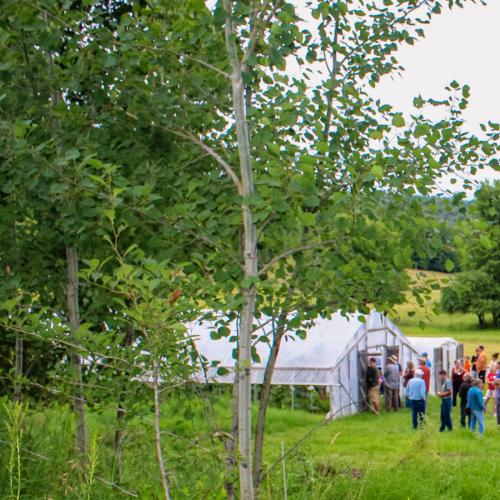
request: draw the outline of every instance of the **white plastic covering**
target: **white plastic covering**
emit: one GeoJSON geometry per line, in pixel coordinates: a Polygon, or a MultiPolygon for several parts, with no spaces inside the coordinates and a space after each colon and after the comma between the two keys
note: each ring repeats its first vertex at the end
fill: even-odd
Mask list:
{"type": "MultiPolygon", "coordinates": [[[[286,335],[282,343],[273,376],[272,384],[283,385],[303,385],[326,386],[330,389],[330,417],[335,417],[357,413],[361,404],[359,370],[359,357],[376,354],[380,356],[380,364],[385,367],[387,347],[397,351],[402,367],[409,361],[416,361],[418,354],[412,345],[392,322],[380,313],[372,312],[362,323],[356,315],[343,316],[338,313],[327,319],[319,318],[307,332],[307,337],[303,340],[291,335],[286,335]]],[[[219,362],[216,368],[211,366],[199,373],[197,378],[199,382],[233,383],[235,362],[233,355],[235,344],[230,341],[228,336],[214,341],[209,334],[218,328],[213,322],[196,323],[189,324],[189,330],[201,355],[206,358],[208,365],[215,360],[219,362]],[[221,376],[217,374],[217,367],[224,367],[229,372],[221,376]]],[[[270,350],[270,345],[259,341],[255,345],[261,361],[252,365],[252,383],[262,384],[265,366],[270,350]]],[[[265,319],[260,321],[265,325],[255,335],[269,334],[272,327],[269,320],[265,319]]],[[[229,326],[232,336],[237,334],[237,325],[235,321],[229,326]]]]}
{"type": "Polygon", "coordinates": [[[412,343],[419,354],[427,353],[432,364],[431,373],[431,378],[430,391],[433,395],[438,389],[438,373],[442,368],[450,374],[454,363],[458,356],[457,351],[461,344],[453,338],[447,337],[408,337],[408,340],[412,343]],[[437,354],[441,359],[434,358],[437,354]]]}

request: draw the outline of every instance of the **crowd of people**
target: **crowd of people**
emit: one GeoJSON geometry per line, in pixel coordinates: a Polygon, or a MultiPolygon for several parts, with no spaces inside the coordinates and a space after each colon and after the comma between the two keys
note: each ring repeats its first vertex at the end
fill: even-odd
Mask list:
{"type": "MultiPolygon", "coordinates": [[[[472,357],[467,356],[462,360],[456,360],[450,374],[445,370],[439,370],[439,390],[435,393],[441,399],[440,432],[453,430],[452,408],[459,406],[460,412],[460,425],[482,435],[485,429],[485,414],[491,401],[492,412],[500,429],[500,366],[499,353],[494,353],[490,361],[483,345],[479,345],[472,357]]],[[[417,368],[411,360],[403,370],[396,355],[389,356],[384,370],[377,366],[377,358],[370,357],[367,370],[368,401],[371,409],[378,415],[381,411],[381,395],[383,395],[386,412],[397,411],[404,406],[411,410],[413,428],[418,429],[424,427],[428,396],[430,388],[432,364],[427,353],[422,353],[417,368]],[[401,385],[404,391],[401,395],[401,385]]]]}

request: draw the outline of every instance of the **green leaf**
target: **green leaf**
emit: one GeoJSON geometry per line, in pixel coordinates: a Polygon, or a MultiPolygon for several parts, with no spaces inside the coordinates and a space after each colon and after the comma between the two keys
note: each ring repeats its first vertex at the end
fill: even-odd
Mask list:
{"type": "Polygon", "coordinates": [[[372,139],[379,140],[383,139],[383,132],[380,130],[372,130],[371,132],[370,130],[369,137],[372,139]]]}
{"type": "Polygon", "coordinates": [[[316,144],[316,148],[318,152],[324,154],[328,153],[329,149],[329,144],[325,141],[321,141],[316,144]]]}
{"type": "Polygon", "coordinates": [[[397,114],[393,116],[392,120],[392,124],[396,127],[404,127],[405,125],[405,120],[402,114],[397,114]]]}
{"type": "Polygon", "coordinates": [[[445,268],[447,272],[451,272],[453,271],[455,267],[455,263],[451,260],[450,259],[446,259],[445,264],[445,268]]]}
{"type": "Polygon", "coordinates": [[[384,171],[382,167],[380,165],[376,164],[371,167],[370,172],[371,173],[378,179],[382,179],[384,176],[384,171]]]}

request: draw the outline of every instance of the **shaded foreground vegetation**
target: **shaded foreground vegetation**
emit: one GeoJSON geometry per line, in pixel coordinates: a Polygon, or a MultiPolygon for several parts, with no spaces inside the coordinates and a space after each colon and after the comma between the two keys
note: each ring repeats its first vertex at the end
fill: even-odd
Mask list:
{"type": "MultiPolygon", "coordinates": [[[[284,493],[283,464],[279,462],[283,447],[286,451],[286,485],[289,498],[318,498],[322,499],[369,498],[397,499],[404,498],[470,498],[471,493],[478,499],[495,497],[499,484],[498,433],[491,414],[486,417],[487,432],[481,440],[457,426],[452,433],[438,433],[439,403],[432,397],[427,427],[424,432],[415,433],[411,428],[409,410],[383,415],[364,414],[325,424],[323,414],[270,407],[268,419],[268,438],[265,454],[265,478],[262,489],[262,499],[282,498],[284,493]]],[[[17,476],[17,455],[11,456],[12,437],[3,425],[0,431],[0,494],[2,498],[16,497],[18,477],[22,483],[20,491],[21,498],[131,498],[136,495],[141,498],[161,498],[161,488],[154,454],[152,416],[146,407],[143,416],[128,422],[124,442],[121,490],[112,487],[108,482],[117,482],[113,448],[114,409],[106,408],[89,412],[89,427],[92,436],[88,463],[80,470],[73,461],[73,417],[64,405],[44,409],[30,408],[25,413],[20,447],[21,471],[17,476]]],[[[165,434],[164,450],[167,460],[175,457],[170,474],[173,498],[224,498],[223,479],[226,473],[220,434],[230,425],[229,397],[212,392],[209,398],[194,398],[190,388],[163,404],[163,428],[176,430],[165,434]]],[[[5,403],[2,407],[1,422],[9,421],[5,403]]],[[[458,416],[455,410],[454,424],[458,424],[458,416]]]]}

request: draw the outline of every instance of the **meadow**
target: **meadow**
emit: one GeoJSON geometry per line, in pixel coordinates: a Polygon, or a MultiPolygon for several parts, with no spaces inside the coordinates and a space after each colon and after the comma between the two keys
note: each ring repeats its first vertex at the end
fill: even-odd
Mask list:
{"type": "MultiPolygon", "coordinates": [[[[284,498],[295,499],[468,499],[472,497],[478,500],[495,497],[500,486],[500,465],[498,461],[499,432],[491,413],[486,418],[486,434],[481,438],[458,426],[458,411],[454,410],[454,428],[452,432],[439,433],[439,400],[431,398],[425,430],[416,432],[411,427],[409,409],[379,416],[367,413],[326,423],[323,414],[297,410],[269,408],[265,457],[265,476],[260,498],[269,499],[284,498]],[[281,461],[284,449],[285,460],[281,461]]],[[[128,421],[120,481],[117,477],[112,449],[114,420],[111,409],[89,414],[92,443],[89,464],[80,471],[71,459],[73,420],[66,407],[52,407],[43,411],[32,410],[26,417],[21,445],[21,498],[94,498],[99,499],[132,498],[161,499],[150,415],[128,421]],[[119,483],[121,490],[112,487],[110,483],[119,483]]],[[[171,479],[173,499],[226,498],[222,484],[226,474],[221,433],[229,424],[229,396],[213,396],[209,399],[177,397],[163,406],[164,452],[171,479]]],[[[9,437],[2,428],[0,463],[0,498],[16,498],[16,473],[9,468],[10,456],[9,437]],[[8,475],[14,473],[13,489],[8,475]]]]}
{"type": "MultiPolygon", "coordinates": [[[[458,411],[454,409],[454,428],[453,432],[439,433],[439,400],[431,397],[424,431],[415,432],[411,427],[409,410],[377,416],[369,412],[327,423],[324,418],[326,411],[317,400],[313,406],[305,395],[299,396],[298,409],[290,410],[288,391],[275,387],[268,413],[264,472],[265,478],[260,495],[262,499],[408,499],[488,499],[497,496],[500,485],[500,468],[498,457],[500,433],[490,411],[486,419],[486,434],[481,438],[458,426],[458,411]],[[312,405],[316,411],[304,411],[312,405]]],[[[73,460],[74,418],[66,404],[32,405],[24,408],[23,415],[16,419],[10,402],[4,397],[0,405],[0,498],[53,499],[72,498],[81,499],[161,498],[161,488],[154,448],[152,402],[134,410],[134,417],[126,418],[121,467],[116,461],[113,446],[116,415],[113,405],[93,406],[88,414],[91,443],[88,462],[81,468],[73,460]]],[[[225,465],[224,440],[230,425],[230,388],[213,388],[206,390],[190,385],[167,396],[162,407],[163,448],[174,499],[225,499],[224,480],[235,479],[225,465]]],[[[435,310],[440,296],[437,290],[430,301],[420,308],[410,301],[396,310],[398,324],[407,335],[451,336],[465,343],[466,355],[479,343],[485,344],[489,353],[500,349],[500,331],[496,329],[479,330],[472,315],[451,316],[435,310]]],[[[429,278],[443,280],[443,276],[432,273],[429,278]]]]}

